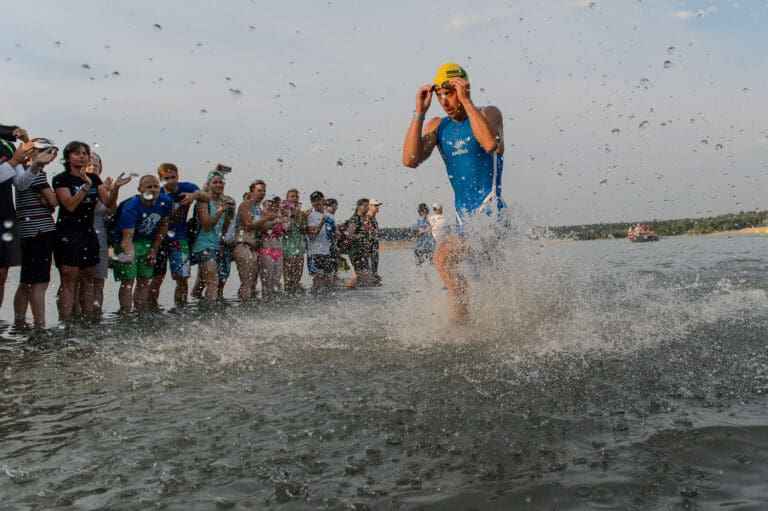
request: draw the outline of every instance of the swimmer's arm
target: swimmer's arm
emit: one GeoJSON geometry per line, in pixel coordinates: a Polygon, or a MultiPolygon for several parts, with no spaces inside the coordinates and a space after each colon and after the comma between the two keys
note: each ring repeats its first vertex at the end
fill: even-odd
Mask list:
{"type": "Polygon", "coordinates": [[[463,105],[468,116],[473,134],[483,148],[488,153],[495,152],[500,153],[504,153],[503,138],[503,122],[500,110],[494,106],[489,106],[479,111],[471,102],[463,105]]]}
{"type": "Polygon", "coordinates": [[[405,166],[411,168],[415,168],[428,158],[432,153],[437,142],[437,129],[440,123],[440,118],[436,117],[431,119],[424,126],[424,121],[414,116],[410,124],[404,141],[402,153],[402,161],[405,166]]]}

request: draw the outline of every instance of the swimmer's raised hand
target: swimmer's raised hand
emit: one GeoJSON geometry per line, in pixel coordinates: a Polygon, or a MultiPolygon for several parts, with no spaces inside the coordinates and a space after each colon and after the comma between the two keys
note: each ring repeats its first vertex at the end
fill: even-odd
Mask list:
{"type": "Polygon", "coordinates": [[[429,84],[423,86],[419,89],[417,94],[416,101],[415,113],[419,115],[424,115],[430,107],[432,98],[433,90],[433,86],[429,84]]]}

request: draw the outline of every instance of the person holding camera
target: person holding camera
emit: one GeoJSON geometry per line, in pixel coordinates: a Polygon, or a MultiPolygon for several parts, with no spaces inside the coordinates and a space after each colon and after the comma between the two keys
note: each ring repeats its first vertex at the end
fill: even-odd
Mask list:
{"type": "Polygon", "coordinates": [[[347,237],[350,241],[349,248],[349,254],[354,272],[354,277],[346,285],[351,288],[357,285],[364,286],[376,285],[370,267],[370,241],[371,237],[370,226],[366,221],[370,205],[369,199],[365,198],[360,198],[356,203],[356,208],[354,213],[346,222],[347,237]]]}
{"type": "Polygon", "coordinates": [[[45,294],[49,284],[52,255],[56,238],[56,232],[52,214],[58,203],[47,180],[47,176],[43,168],[55,158],[58,152],[52,141],[42,138],[32,139],[33,150],[29,158],[38,169],[34,179],[28,188],[16,191],[16,208],[18,232],[20,238],[22,259],[21,264],[20,282],[14,297],[14,318],[17,327],[26,327],[26,309],[31,308],[34,328],[43,328],[45,324],[45,294]]]}
{"type": "Polygon", "coordinates": [[[306,250],[304,231],[304,216],[301,210],[301,204],[299,198],[299,190],[292,188],[286,192],[286,198],[283,202],[283,209],[286,220],[284,226],[282,239],[284,291],[290,295],[302,294],[301,280],[304,264],[304,254],[306,250]]]}
{"type": "Polygon", "coordinates": [[[262,244],[258,251],[258,259],[259,273],[262,285],[262,297],[263,301],[269,301],[280,295],[282,291],[281,281],[283,274],[283,253],[281,240],[286,220],[285,215],[281,207],[281,198],[275,194],[268,194],[262,203],[263,215],[266,221],[261,227],[262,235],[262,244]]]}
{"type": "Polygon", "coordinates": [[[3,303],[5,282],[7,278],[8,269],[12,266],[19,266],[22,262],[22,246],[17,223],[17,213],[14,207],[13,189],[14,185],[17,191],[25,191],[31,186],[40,170],[56,157],[57,149],[51,145],[46,147],[39,141],[30,141],[26,130],[17,126],[4,126],[0,127],[0,307],[3,303]],[[14,144],[18,139],[23,143],[17,148],[14,144]]]}

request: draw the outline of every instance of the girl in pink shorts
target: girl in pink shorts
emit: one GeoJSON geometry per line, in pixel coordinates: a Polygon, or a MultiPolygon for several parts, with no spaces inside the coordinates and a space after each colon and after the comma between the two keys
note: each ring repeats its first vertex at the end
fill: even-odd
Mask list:
{"type": "Polygon", "coordinates": [[[262,204],[265,217],[269,219],[262,226],[262,244],[258,251],[258,263],[262,286],[262,299],[268,301],[282,293],[283,255],[281,240],[283,229],[284,218],[280,205],[280,199],[277,195],[269,194],[262,204]]]}

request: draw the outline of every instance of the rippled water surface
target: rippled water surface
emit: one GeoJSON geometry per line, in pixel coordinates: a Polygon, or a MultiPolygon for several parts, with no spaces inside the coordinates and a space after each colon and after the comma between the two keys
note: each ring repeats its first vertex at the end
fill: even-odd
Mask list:
{"type": "Polygon", "coordinates": [[[409,250],[383,253],[384,287],[307,296],[293,302],[245,307],[233,300],[218,311],[167,311],[151,318],[123,320],[107,317],[100,325],[51,330],[47,335],[30,340],[7,329],[0,347],[0,492],[2,509],[321,509],[766,509],[768,505],[768,297],[768,239],[764,236],[711,236],[633,245],[623,241],[552,243],[525,242],[511,250],[497,275],[472,279],[474,323],[462,328],[447,324],[443,292],[431,273],[414,273],[409,250]]]}

